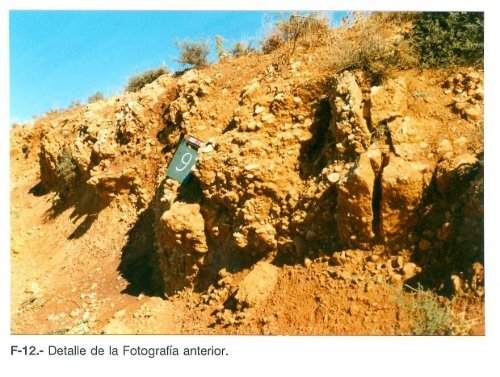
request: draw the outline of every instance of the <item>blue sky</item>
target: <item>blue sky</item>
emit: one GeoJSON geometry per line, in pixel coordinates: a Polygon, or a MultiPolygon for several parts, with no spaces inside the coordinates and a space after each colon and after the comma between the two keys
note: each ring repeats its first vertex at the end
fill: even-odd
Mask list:
{"type": "MultiPolygon", "coordinates": [[[[177,70],[181,68],[175,61],[178,51],[175,46],[175,40],[210,38],[212,50],[214,46],[213,36],[219,34],[226,38],[226,47],[239,40],[254,40],[253,46],[262,37],[268,23],[264,22],[264,16],[270,20],[279,15],[265,12],[186,11],[182,12],[164,11],[10,11],[10,122],[24,122],[53,108],[65,108],[74,100],[86,101],[88,97],[97,91],[102,91],[107,97],[120,92],[130,77],[147,69],[165,65],[171,70],[177,70]]],[[[338,22],[346,13],[335,12],[331,22],[338,22]]]]}

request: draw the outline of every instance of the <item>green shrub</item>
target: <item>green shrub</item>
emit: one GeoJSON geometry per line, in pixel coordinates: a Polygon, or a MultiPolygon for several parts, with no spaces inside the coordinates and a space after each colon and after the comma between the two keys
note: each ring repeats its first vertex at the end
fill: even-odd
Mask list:
{"type": "Polygon", "coordinates": [[[440,302],[438,296],[429,291],[425,291],[420,283],[416,289],[410,287],[413,291],[410,296],[404,297],[401,292],[394,298],[400,308],[402,316],[410,323],[411,335],[469,335],[477,320],[466,319],[464,312],[456,314],[452,307],[453,301],[440,302]]]}
{"type": "Polygon", "coordinates": [[[180,51],[180,58],[176,61],[183,65],[190,67],[202,67],[208,65],[207,57],[210,51],[209,48],[209,42],[201,40],[196,41],[192,41],[186,40],[187,41],[176,42],[176,46],[180,51]]]}
{"type": "Polygon", "coordinates": [[[127,85],[125,89],[128,92],[136,92],[144,87],[144,86],[153,82],[161,76],[167,73],[167,70],[163,67],[155,69],[150,69],[130,78],[127,85]]]}
{"type": "Polygon", "coordinates": [[[105,98],[103,94],[99,91],[98,91],[89,97],[87,102],[90,104],[95,102],[103,100],[105,98]]]}
{"type": "Polygon", "coordinates": [[[452,318],[449,306],[444,305],[438,302],[436,296],[419,288],[417,292],[414,293],[412,299],[403,306],[411,320],[411,330],[413,335],[443,335],[449,333],[449,324],[452,318]]]}
{"type": "Polygon", "coordinates": [[[77,166],[76,161],[67,147],[63,147],[58,156],[58,163],[56,167],[56,170],[59,181],[58,183],[59,191],[64,190],[71,187],[75,181],[77,177],[77,166]]]}
{"type": "Polygon", "coordinates": [[[412,43],[419,56],[421,63],[427,66],[436,67],[446,67],[455,65],[472,64],[483,64],[484,42],[484,14],[475,12],[434,12],[436,13],[424,12],[414,22],[411,38],[412,43]]]}

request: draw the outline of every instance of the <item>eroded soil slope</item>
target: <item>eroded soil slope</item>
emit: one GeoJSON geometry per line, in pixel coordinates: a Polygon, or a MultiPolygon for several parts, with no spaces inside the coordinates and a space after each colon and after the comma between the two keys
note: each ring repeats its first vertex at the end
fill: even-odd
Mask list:
{"type": "Polygon", "coordinates": [[[11,132],[12,333],[51,333],[366,334],[426,333],[417,326],[422,314],[422,295],[433,302],[435,310],[446,310],[452,324],[441,324],[440,333],[483,334],[483,72],[465,67],[454,73],[429,70],[393,71],[387,81],[375,87],[361,72],[333,72],[319,62],[325,54],[319,49],[299,53],[286,65],[276,54],[247,56],[200,70],[191,70],[177,76],[165,75],[141,90],[46,116],[11,132]],[[183,186],[165,177],[165,170],[180,140],[187,133],[204,141],[192,179],[183,186]]]}

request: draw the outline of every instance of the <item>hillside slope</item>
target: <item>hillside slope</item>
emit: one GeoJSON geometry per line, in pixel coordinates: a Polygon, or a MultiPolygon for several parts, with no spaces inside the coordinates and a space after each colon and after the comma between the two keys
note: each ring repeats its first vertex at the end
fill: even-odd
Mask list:
{"type": "Polygon", "coordinates": [[[440,330],[456,334],[484,334],[483,233],[483,72],[468,67],[452,73],[432,70],[395,70],[377,87],[359,71],[332,72],[325,60],[325,52],[320,48],[297,52],[288,65],[277,54],[251,55],[179,75],[165,75],[141,90],[42,117],[11,132],[12,333],[24,333],[327,334],[414,334],[423,298],[432,298],[435,308],[454,316],[453,325],[440,330]],[[192,179],[183,186],[165,176],[165,170],[185,133],[204,141],[192,179]]]}

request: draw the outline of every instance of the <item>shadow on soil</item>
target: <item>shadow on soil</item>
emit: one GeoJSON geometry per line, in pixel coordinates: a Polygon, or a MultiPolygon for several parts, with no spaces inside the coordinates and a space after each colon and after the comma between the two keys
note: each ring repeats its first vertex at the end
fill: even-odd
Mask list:
{"type": "MultiPolygon", "coordinates": [[[[97,219],[100,212],[109,205],[110,200],[102,200],[93,190],[85,188],[65,196],[54,194],[54,197],[48,200],[52,200],[52,206],[45,214],[45,222],[53,220],[66,211],[72,208],[73,209],[70,215],[70,219],[76,226],[72,233],[68,237],[69,240],[81,238],[90,229],[92,225],[97,219]],[[79,221],[80,223],[76,225],[79,221]]],[[[52,193],[40,182],[29,190],[29,193],[37,197],[40,197],[52,193]]]]}
{"type": "Polygon", "coordinates": [[[136,222],[131,228],[128,233],[128,240],[121,253],[121,261],[118,267],[118,270],[122,276],[129,284],[122,292],[133,296],[137,296],[141,294],[148,296],[163,296],[158,271],[156,255],[154,247],[154,212],[150,203],[146,210],[140,214],[136,222]]]}

